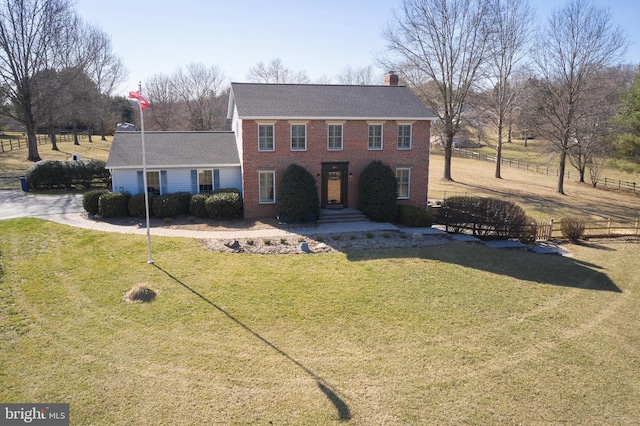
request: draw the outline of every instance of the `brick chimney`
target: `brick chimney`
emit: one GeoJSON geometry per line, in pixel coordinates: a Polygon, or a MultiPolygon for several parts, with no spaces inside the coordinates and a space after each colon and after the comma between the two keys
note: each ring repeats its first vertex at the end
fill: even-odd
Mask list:
{"type": "Polygon", "coordinates": [[[397,86],[399,83],[399,78],[396,72],[397,71],[389,71],[389,72],[385,77],[384,85],[385,84],[386,85],[397,86]]]}

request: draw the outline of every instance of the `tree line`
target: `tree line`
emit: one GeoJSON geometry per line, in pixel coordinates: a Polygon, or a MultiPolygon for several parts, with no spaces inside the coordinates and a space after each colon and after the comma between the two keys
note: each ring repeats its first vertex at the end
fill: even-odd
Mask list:
{"type": "Polygon", "coordinates": [[[116,102],[110,95],[127,74],[121,59],[113,53],[110,36],[97,27],[84,22],[73,8],[71,0],[3,0],[0,4],[0,114],[16,121],[24,126],[28,141],[28,161],[40,161],[36,133],[45,129],[50,134],[53,149],[57,149],[54,129],[62,127],[73,129],[76,136],[78,127],[105,134],[116,102]]]}
{"type": "Polygon", "coordinates": [[[445,157],[444,179],[452,180],[451,159],[454,138],[470,129],[478,131],[493,127],[496,133],[496,178],[500,178],[503,142],[510,140],[513,127],[549,141],[559,161],[558,193],[564,193],[564,178],[567,161],[577,169],[583,182],[586,171],[597,173],[614,148],[631,155],[640,163],[638,144],[638,119],[632,120],[635,124],[635,137],[629,108],[637,112],[638,103],[630,107],[633,95],[623,95],[640,83],[637,71],[629,66],[618,65],[629,43],[621,28],[614,23],[608,9],[595,6],[590,0],[570,0],[555,10],[544,25],[536,27],[535,11],[526,0],[403,0],[401,6],[396,10],[384,34],[389,53],[380,61],[390,69],[399,69],[405,84],[410,85],[439,119],[434,129],[442,140],[445,157]],[[627,140],[614,137],[627,131],[627,140]]]}

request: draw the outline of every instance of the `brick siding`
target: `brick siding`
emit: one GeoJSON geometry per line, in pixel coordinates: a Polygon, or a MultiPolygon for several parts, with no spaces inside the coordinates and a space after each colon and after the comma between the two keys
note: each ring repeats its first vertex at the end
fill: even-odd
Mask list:
{"type": "Polygon", "coordinates": [[[292,163],[305,167],[315,177],[320,198],[322,162],[349,162],[348,170],[351,174],[348,178],[348,206],[358,208],[358,191],[357,184],[361,172],[371,161],[380,160],[388,164],[395,173],[395,168],[411,168],[410,199],[398,200],[398,204],[410,204],[422,207],[426,206],[428,182],[430,122],[426,120],[412,122],[412,146],[410,150],[399,150],[397,146],[398,121],[371,120],[370,123],[383,123],[383,150],[368,150],[368,121],[362,120],[283,120],[271,121],[274,125],[274,142],[275,150],[271,152],[258,152],[258,123],[263,124],[268,122],[249,120],[242,120],[243,148],[243,182],[244,214],[246,218],[273,217],[277,215],[276,204],[259,204],[259,190],[258,171],[274,170],[276,174],[275,189],[277,193],[284,170],[292,163]],[[292,123],[297,124],[307,123],[307,151],[290,151],[290,131],[292,123]],[[343,151],[328,151],[328,124],[343,122],[343,151]]]}

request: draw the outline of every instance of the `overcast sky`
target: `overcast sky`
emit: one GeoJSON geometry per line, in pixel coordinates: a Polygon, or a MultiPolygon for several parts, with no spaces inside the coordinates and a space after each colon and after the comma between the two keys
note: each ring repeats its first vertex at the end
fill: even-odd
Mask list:
{"type": "MultiPolygon", "coordinates": [[[[266,63],[275,58],[280,58],[286,67],[295,71],[305,70],[312,81],[325,77],[333,78],[348,66],[355,68],[374,65],[376,54],[386,49],[381,34],[401,0],[230,0],[112,0],[108,1],[76,0],[77,10],[85,20],[102,28],[112,39],[114,52],[122,59],[129,72],[129,77],[121,88],[121,95],[137,88],[137,83],[157,73],[169,74],[178,67],[183,67],[192,62],[218,66],[230,81],[247,81],[246,75],[250,67],[261,61],[266,63]]],[[[625,30],[631,43],[625,60],[630,63],[640,64],[640,0],[592,0],[596,5],[609,7],[615,21],[625,30]]],[[[553,9],[564,4],[561,0],[537,0],[529,2],[536,8],[539,21],[545,21],[553,9]]]]}

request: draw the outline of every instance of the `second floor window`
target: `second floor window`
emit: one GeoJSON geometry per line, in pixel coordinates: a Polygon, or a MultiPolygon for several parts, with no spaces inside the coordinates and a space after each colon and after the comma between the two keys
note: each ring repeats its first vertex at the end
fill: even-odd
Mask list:
{"type": "Polygon", "coordinates": [[[259,125],[259,151],[274,151],[274,128],[273,124],[266,124],[262,125],[259,125]]]}
{"type": "Polygon", "coordinates": [[[328,150],[343,150],[342,141],[342,124],[337,124],[335,125],[328,125],[328,150]]]}
{"type": "Polygon", "coordinates": [[[291,151],[302,151],[306,150],[306,125],[302,124],[291,124],[291,151]]]}
{"type": "Polygon", "coordinates": [[[398,125],[398,149],[411,149],[411,127],[410,123],[409,125],[398,125]]]}
{"type": "Polygon", "coordinates": [[[369,124],[368,139],[368,150],[382,150],[382,124],[369,124]]]}

